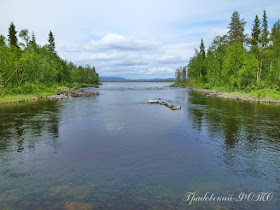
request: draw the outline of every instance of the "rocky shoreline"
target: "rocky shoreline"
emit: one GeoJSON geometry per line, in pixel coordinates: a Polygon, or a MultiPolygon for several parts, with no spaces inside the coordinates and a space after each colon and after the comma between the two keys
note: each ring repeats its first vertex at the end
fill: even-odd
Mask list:
{"type": "Polygon", "coordinates": [[[209,96],[231,100],[235,100],[250,101],[266,103],[275,103],[280,104],[280,100],[265,99],[261,98],[246,97],[238,96],[227,96],[223,94],[233,93],[230,91],[219,91],[208,89],[199,88],[191,87],[185,87],[193,91],[203,93],[209,96]]]}
{"type": "Polygon", "coordinates": [[[21,103],[31,101],[36,101],[40,99],[45,98],[52,100],[59,100],[68,98],[85,97],[86,97],[98,95],[100,94],[97,92],[90,92],[80,89],[72,89],[68,92],[65,92],[59,93],[55,95],[46,96],[34,97],[26,99],[16,100],[14,101],[0,102],[0,104],[8,104],[21,103]]]}
{"type": "Polygon", "coordinates": [[[98,95],[100,94],[97,92],[91,92],[85,91],[81,89],[74,89],[69,92],[61,93],[59,93],[55,95],[48,96],[44,97],[52,100],[59,100],[68,98],[85,97],[86,97],[98,95]]]}

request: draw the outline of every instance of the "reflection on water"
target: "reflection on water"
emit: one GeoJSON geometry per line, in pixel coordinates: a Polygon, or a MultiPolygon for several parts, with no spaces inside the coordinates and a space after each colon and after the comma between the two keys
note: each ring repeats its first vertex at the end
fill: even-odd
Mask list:
{"type": "MultiPolygon", "coordinates": [[[[280,112],[280,105],[253,103],[212,98],[190,91],[168,87],[169,83],[107,83],[98,89],[103,95],[92,97],[53,101],[43,100],[29,103],[0,106],[0,200],[1,208],[14,209],[69,209],[73,208],[164,209],[194,209],[245,208],[276,209],[279,204],[280,181],[279,177],[280,151],[280,123],[278,119],[280,112]],[[274,199],[270,202],[196,202],[189,206],[183,199],[186,192],[193,192],[202,197],[207,191],[224,197],[232,194],[235,198],[242,192],[261,192],[274,192],[274,199]],[[148,104],[146,100],[159,98],[168,103],[182,106],[182,110],[174,111],[156,104],[148,104]]],[[[97,91],[89,87],[88,91],[97,91]]]]}
{"type": "Polygon", "coordinates": [[[37,102],[31,102],[20,104],[9,104],[1,105],[0,108],[1,123],[0,130],[0,150],[2,155],[5,152],[12,152],[16,150],[18,152],[23,152],[25,148],[28,149],[34,148],[36,143],[41,140],[41,136],[46,132],[54,141],[58,136],[58,130],[59,118],[58,107],[55,102],[51,101],[41,100],[37,102]]]}

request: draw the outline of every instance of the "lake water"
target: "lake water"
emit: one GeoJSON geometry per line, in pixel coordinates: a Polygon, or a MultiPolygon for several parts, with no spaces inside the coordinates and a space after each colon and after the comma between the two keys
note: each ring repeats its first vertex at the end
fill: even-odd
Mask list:
{"type": "Polygon", "coordinates": [[[102,95],[85,98],[66,99],[59,101],[42,100],[28,103],[0,106],[0,209],[62,209],[72,202],[85,203],[96,209],[192,209],[279,209],[280,177],[280,105],[266,104],[212,98],[189,90],[169,87],[170,83],[129,82],[104,83],[99,89],[87,88],[88,91],[98,91],[102,95]],[[183,200],[187,192],[193,192],[198,196],[211,195],[238,198],[241,192],[250,193],[265,192],[273,194],[273,198],[262,202],[243,200],[239,202],[196,202],[190,203],[183,200]],[[166,107],[158,104],[148,104],[146,100],[159,98],[170,104],[182,106],[181,110],[173,111],[166,107]]]}

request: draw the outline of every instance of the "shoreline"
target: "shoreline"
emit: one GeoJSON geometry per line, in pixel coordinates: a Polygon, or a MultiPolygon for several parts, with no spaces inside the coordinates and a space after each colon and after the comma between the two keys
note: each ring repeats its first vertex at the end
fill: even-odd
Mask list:
{"type": "Polygon", "coordinates": [[[239,92],[231,91],[220,91],[209,89],[200,88],[190,87],[182,87],[184,86],[178,88],[187,88],[193,91],[203,93],[211,97],[221,98],[223,99],[234,100],[249,101],[254,102],[271,103],[280,104],[280,99],[276,100],[277,99],[256,98],[248,96],[249,97],[239,95],[243,93],[239,92]],[[231,94],[236,94],[234,95],[229,95],[231,94]]]}
{"type": "MultiPolygon", "coordinates": [[[[32,101],[36,101],[42,99],[59,100],[68,98],[85,97],[94,96],[100,94],[97,92],[89,92],[82,89],[71,89],[68,91],[62,91],[55,94],[50,94],[39,96],[35,96],[35,94],[31,94],[23,95],[23,98],[11,100],[3,101],[0,100],[0,104],[14,104],[28,102],[32,101]]],[[[17,97],[17,95],[14,96],[15,97],[17,97]]],[[[13,96],[9,96],[12,97],[13,97],[13,96]]]]}

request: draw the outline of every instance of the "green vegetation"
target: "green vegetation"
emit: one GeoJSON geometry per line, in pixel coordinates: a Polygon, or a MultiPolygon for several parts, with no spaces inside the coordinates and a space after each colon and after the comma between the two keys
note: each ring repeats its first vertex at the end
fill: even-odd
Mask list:
{"type": "Polygon", "coordinates": [[[244,34],[244,29],[246,22],[244,19],[240,19],[240,14],[236,11],[233,12],[229,26],[227,35],[221,36],[217,36],[210,45],[206,54],[203,40],[201,40],[200,50],[195,50],[195,55],[191,57],[187,66],[176,70],[176,82],[175,86],[188,86],[220,90],[225,90],[238,91],[246,97],[262,97],[276,99],[280,99],[280,23],[280,19],[274,24],[270,33],[268,27],[266,11],[264,9],[262,21],[256,16],[252,27],[251,36],[244,34]],[[184,71],[187,71],[187,80],[182,76],[184,71]]]}
{"type": "Polygon", "coordinates": [[[0,103],[12,103],[16,102],[32,100],[35,98],[40,98],[44,96],[54,95],[58,93],[71,91],[70,90],[71,88],[63,86],[59,86],[57,87],[54,86],[50,87],[44,87],[38,88],[33,90],[32,93],[20,93],[14,94],[4,95],[0,97],[0,103]]]}
{"type": "Polygon", "coordinates": [[[100,83],[99,82],[99,75],[96,73],[95,68],[88,65],[84,67],[75,65],[60,58],[55,50],[55,39],[53,33],[50,31],[47,45],[41,46],[36,43],[35,33],[32,33],[31,38],[28,30],[24,29],[19,32],[19,37],[23,42],[18,43],[17,31],[15,26],[12,22],[9,29],[8,41],[3,35],[0,35],[0,102],[12,99],[30,98],[28,97],[47,95],[55,93],[66,87],[82,87],[100,83]]]}

